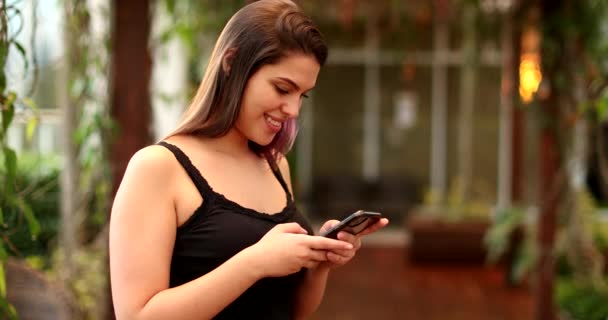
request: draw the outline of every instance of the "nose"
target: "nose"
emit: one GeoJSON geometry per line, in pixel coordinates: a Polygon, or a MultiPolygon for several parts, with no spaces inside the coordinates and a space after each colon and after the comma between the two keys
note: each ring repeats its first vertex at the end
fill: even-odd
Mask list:
{"type": "Polygon", "coordinates": [[[297,118],[298,116],[302,101],[301,99],[290,99],[284,103],[282,107],[282,112],[287,116],[290,118],[297,118]]]}

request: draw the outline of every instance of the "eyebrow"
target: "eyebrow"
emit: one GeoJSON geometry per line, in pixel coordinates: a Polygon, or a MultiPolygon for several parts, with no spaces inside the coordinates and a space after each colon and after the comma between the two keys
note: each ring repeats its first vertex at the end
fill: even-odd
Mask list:
{"type": "MultiPolygon", "coordinates": [[[[300,90],[300,88],[295,82],[288,78],[282,77],[280,77],[276,78],[282,81],[286,82],[292,86],[297,90],[300,90]]],[[[308,92],[315,88],[313,87],[305,91],[307,91],[308,92]]]]}

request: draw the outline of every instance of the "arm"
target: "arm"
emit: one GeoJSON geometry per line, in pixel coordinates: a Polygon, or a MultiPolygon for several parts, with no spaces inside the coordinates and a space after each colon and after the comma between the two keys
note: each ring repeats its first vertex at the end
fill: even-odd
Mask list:
{"type": "Polygon", "coordinates": [[[315,268],[307,269],[304,279],[300,285],[297,292],[294,315],[294,319],[304,319],[317,310],[323,298],[330,269],[326,264],[321,264],[315,268]]]}
{"type": "MultiPolygon", "coordinates": [[[[299,319],[304,318],[316,311],[322,300],[325,290],[326,284],[330,269],[326,264],[321,264],[314,268],[307,269],[306,274],[296,294],[296,300],[294,306],[294,318],[299,319]]],[[[290,171],[288,162],[286,158],[282,157],[278,163],[282,175],[293,196],[290,175],[290,171]]]]}
{"type": "Polygon", "coordinates": [[[154,146],[140,150],[131,160],[113,204],[110,226],[110,261],[112,292],[116,313],[118,319],[192,319],[211,318],[263,276],[255,268],[251,268],[251,253],[247,249],[241,252],[213,271],[195,280],[181,286],[169,289],[169,275],[171,258],[177,226],[175,207],[172,192],[175,188],[180,167],[176,165],[173,155],[163,148],[154,146]]]}

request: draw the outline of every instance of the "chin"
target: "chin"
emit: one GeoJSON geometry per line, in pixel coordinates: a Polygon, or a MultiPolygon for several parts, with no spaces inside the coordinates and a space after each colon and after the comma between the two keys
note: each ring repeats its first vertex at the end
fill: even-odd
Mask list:
{"type": "Polygon", "coordinates": [[[272,138],[254,139],[250,139],[250,141],[258,145],[263,147],[267,146],[273,142],[274,136],[272,138]]]}

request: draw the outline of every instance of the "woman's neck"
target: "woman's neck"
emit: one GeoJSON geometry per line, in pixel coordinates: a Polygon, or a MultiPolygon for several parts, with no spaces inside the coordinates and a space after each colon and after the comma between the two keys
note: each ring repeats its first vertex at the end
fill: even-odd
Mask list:
{"type": "Polygon", "coordinates": [[[252,152],[248,144],[248,139],[241,134],[239,131],[233,128],[225,135],[217,138],[205,138],[205,142],[208,147],[214,151],[236,158],[251,156],[252,152]]]}

